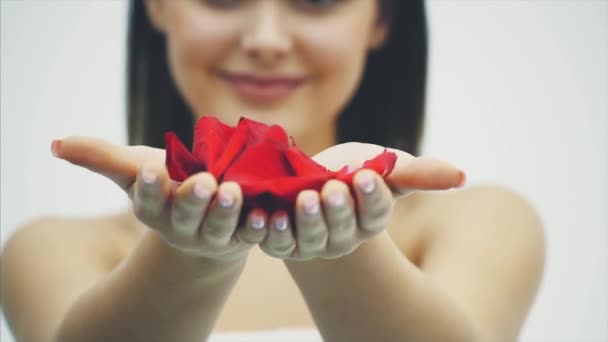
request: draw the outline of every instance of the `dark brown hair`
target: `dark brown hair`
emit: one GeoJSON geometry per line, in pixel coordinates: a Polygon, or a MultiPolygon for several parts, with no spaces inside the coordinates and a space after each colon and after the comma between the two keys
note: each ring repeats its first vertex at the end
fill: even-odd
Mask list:
{"type": "MultiPolygon", "coordinates": [[[[361,83],[356,93],[339,117],[337,130],[339,142],[354,141],[371,143],[396,148],[417,154],[419,142],[422,132],[425,102],[428,44],[424,0],[379,0],[381,13],[390,23],[390,34],[383,47],[370,53],[361,83]]],[[[127,108],[129,145],[141,144],[160,148],[164,147],[164,132],[173,130],[187,146],[191,146],[193,133],[193,115],[175,85],[169,70],[164,36],[153,29],[141,0],[132,0],[130,5],[128,38],[127,85],[127,108]]]]}

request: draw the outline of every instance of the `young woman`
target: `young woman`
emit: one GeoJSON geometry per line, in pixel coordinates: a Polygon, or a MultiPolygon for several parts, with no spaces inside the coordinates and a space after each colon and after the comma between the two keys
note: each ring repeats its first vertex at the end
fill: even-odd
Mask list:
{"type": "Polygon", "coordinates": [[[120,146],[89,137],[71,137],[52,143],[54,155],[107,177],[124,189],[133,201],[133,210],[116,216],[86,219],[42,218],[20,229],[8,242],[2,256],[2,299],[6,317],[17,339],[27,341],[203,341],[213,332],[281,328],[315,328],[329,341],[515,341],[538,289],[544,262],[544,237],[537,214],[520,196],[499,187],[481,186],[446,192],[418,192],[402,197],[411,190],[437,190],[461,187],[464,173],[449,164],[408,154],[416,154],[423,120],[427,51],[425,14],[423,0],[148,0],[132,2],[129,43],[129,139],[132,146],[120,146]],[[169,179],[164,162],[163,132],[173,131],[191,145],[194,121],[209,113],[234,126],[241,116],[284,127],[302,149],[331,170],[346,164],[357,165],[389,146],[398,154],[398,163],[386,181],[371,171],[358,171],[353,180],[354,196],[345,184],[332,179],[320,191],[304,190],[299,195],[292,221],[284,213],[254,209],[241,226],[237,223],[243,199],[238,183],[218,181],[204,171],[179,184],[169,179]]]}

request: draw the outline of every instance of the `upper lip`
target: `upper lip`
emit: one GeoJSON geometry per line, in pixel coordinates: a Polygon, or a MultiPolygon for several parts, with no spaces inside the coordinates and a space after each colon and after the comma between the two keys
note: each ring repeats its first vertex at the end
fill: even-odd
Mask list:
{"type": "Polygon", "coordinates": [[[305,77],[298,76],[282,75],[264,75],[252,73],[244,72],[225,72],[220,72],[220,75],[230,80],[242,81],[253,82],[258,83],[262,85],[283,84],[295,84],[303,82],[305,79],[305,77]]]}

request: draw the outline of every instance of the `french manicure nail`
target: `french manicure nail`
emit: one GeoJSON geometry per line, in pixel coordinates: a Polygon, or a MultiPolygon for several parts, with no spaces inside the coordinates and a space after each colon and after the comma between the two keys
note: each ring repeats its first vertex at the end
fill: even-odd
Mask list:
{"type": "Polygon", "coordinates": [[[287,228],[287,217],[285,216],[280,216],[275,219],[274,225],[277,231],[285,231],[287,228]]]}
{"type": "Polygon", "coordinates": [[[211,191],[205,185],[201,183],[197,183],[194,187],[193,191],[195,195],[198,199],[204,200],[208,199],[211,195],[211,191]]]}
{"type": "Polygon", "coordinates": [[[457,184],[456,188],[463,188],[466,182],[466,175],[463,171],[459,171],[459,180],[460,178],[458,185],[457,184]]]}
{"type": "Polygon", "coordinates": [[[358,179],[358,186],[361,191],[366,194],[369,194],[374,191],[375,187],[375,183],[373,178],[372,176],[368,174],[363,174],[365,175],[361,175],[358,179]]]}
{"type": "Polygon", "coordinates": [[[342,206],[346,201],[345,195],[341,192],[337,192],[332,194],[331,194],[328,199],[330,204],[335,207],[342,206]]]}
{"type": "Polygon", "coordinates": [[[51,150],[51,151],[54,157],[59,158],[59,151],[61,147],[62,140],[58,139],[54,139],[53,141],[52,139],[51,150]]]}
{"type": "Polygon", "coordinates": [[[264,228],[265,224],[265,221],[264,216],[257,214],[253,214],[251,218],[251,224],[252,228],[259,230],[264,228]]]}
{"type": "Polygon", "coordinates": [[[144,169],[143,171],[142,169],[141,177],[143,182],[149,185],[154,184],[157,180],[158,177],[152,172],[149,170],[144,169]]]}
{"type": "Polygon", "coordinates": [[[226,193],[220,192],[219,196],[218,197],[218,201],[220,206],[226,208],[231,208],[234,203],[234,199],[233,195],[226,193]]]}
{"type": "Polygon", "coordinates": [[[303,207],[306,214],[311,215],[317,214],[319,211],[319,204],[317,200],[316,199],[308,198],[304,203],[303,207]]]}

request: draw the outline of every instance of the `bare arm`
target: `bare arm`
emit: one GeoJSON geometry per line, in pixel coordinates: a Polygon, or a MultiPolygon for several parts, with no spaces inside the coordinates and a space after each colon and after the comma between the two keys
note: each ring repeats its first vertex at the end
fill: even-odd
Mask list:
{"type": "Polygon", "coordinates": [[[23,341],[202,341],[209,335],[224,303],[244,267],[245,258],[234,262],[224,262],[198,257],[190,257],[171,248],[152,230],[147,230],[140,239],[130,255],[110,273],[104,273],[86,250],[74,248],[73,241],[61,245],[59,239],[62,235],[68,240],[66,229],[41,222],[36,225],[27,227],[8,243],[2,257],[3,304],[9,323],[17,339],[23,341]],[[45,250],[41,250],[39,240],[48,242],[45,250]],[[50,249],[63,251],[53,255],[49,253],[50,249]]]}
{"type": "MultiPolygon", "coordinates": [[[[365,243],[351,254],[332,260],[284,261],[300,289],[324,338],[330,341],[515,341],[532,302],[541,279],[544,257],[544,241],[541,225],[534,211],[520,198],[507,191],[495,188],[462,191],[466,196],[457,193],[447,194],[440,204],[430,209],[437,226],[427,235],[420,268],[416,266],[401,253],[392,238],[385,232],[365,243]]],[[[398,229],[408,229],[401,224],[398,229]]]]}
{"type": "Polygon", "coordinates": [[[227,297],[243,269],[249,249],[264,238],[267,230],[253,227],[251,217],[244,226],[236,231],[242,200],[238,185],[228,182],[217,185],[214,178],[207,173],[197,173],[179,184],[170,179],[164,163],[164,151],[143,146],[119,146],[98,139],[83,137],[69,137],[52,147],[56,156],[105,176],[121,187],[132,198],[134,214],[146,229],[128,257],[111,272],[99,266],[98,256],[113,245],[109,244],[93,253],[90,249],[99,243],[82,232],[91,230],[84,226],[68,228],[63,221],[57,224],[41,222],[22,230],[9,243],[2,258],[2,282],[6,290],[2,293],[8,318],[18,336],[28,341],[88,341],[198,341],[208,336],[227,297]]]}
{"type": "Polygon", "coordinates": [[[168,247],[155,231],[147,230],[131,255],[113,272],[82,294],[70,308],[59,328],[54,341],[201,341],[209,336],[228,296],[240,275],[245,263],[244,259],[226,262],[198,257],[194,258],[183,255],[168,247]]]}

